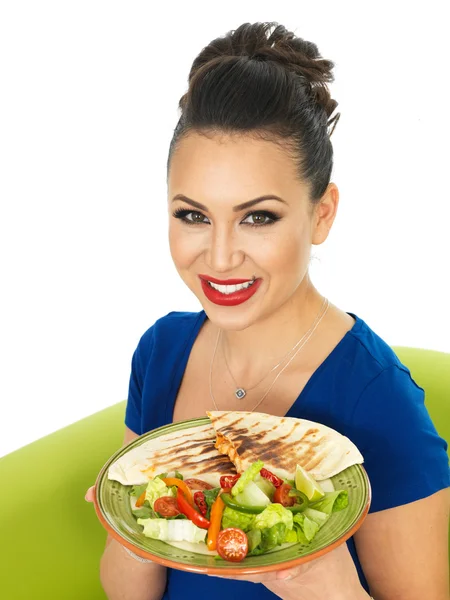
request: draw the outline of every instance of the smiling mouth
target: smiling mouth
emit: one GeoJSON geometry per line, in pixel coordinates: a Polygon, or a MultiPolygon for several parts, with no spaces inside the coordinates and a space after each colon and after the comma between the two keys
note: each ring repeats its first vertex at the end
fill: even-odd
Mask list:
{"type": "Polygon", "coordinates": [[[254,279],[247,282],[238,284],[228,285],[222,285],[214,283],[208,280],[205,281],[210,287],[216,290],[225,295],[233,294],[242,290],[248,289],[250,287],[254,284],[256,280],[254,279]]]}

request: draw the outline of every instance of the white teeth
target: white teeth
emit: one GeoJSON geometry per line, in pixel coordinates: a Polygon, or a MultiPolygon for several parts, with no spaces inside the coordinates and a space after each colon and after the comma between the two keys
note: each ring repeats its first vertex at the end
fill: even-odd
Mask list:
{"type": "Polygon", "coordinates": [[[215,289],[221,293],[227,295],[241,290],[246,289],[252,285],[255,281],[249,281],[241,284],[231,285],[219,285],[208,281],[209,285],[214,289],[215,289]]]}

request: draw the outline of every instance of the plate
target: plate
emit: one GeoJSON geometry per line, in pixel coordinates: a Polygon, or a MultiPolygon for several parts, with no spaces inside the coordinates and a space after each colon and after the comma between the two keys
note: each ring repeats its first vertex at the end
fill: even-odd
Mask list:
{"type": "Polygon", "coordinates": [[[368,513],[371,499],[371,490],[367,473],[361,465],[353,465],[331,478],[335,489],[348,490],[349,504],[346,509],[332,514],[325,525],[308,545],[297,543],[262,555],[246,558],[238,564],[216,559],[212,556],[178,548],[167,543],[144,536],[131,510],[128,487],[109,479],[107,475],[110,465],[127,452],[147,441],[166,434],[192,427],[204,425],[211,421],[207,417],[169,424],[142,435],[115,453],[104,466],[98,476],[95,487],[94,505],[99,520],[113,538],[139,556],[149,559],[164,566],[196,573],[231,575],[255,574],[291,568],[319,557],[340,545],[353,535],[362,524],[368,513]]]}

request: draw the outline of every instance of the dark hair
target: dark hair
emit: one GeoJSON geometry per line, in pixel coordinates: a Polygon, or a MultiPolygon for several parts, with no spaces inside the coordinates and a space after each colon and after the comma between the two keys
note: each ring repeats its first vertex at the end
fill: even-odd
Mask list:
{"type": "Polygon", "coordinates": [[[321,57],[315,44],[298,37],[276,22],[253,23],[247,23],[214,40],[202,50],[193,63],[189,75],[189,89],[180,99],[181,114],[170,145],[167,167],[181,137],[191,131],[206,135],[217,133],[245,133],[278,143],[282,143],[295,161],[299,177],[310,186],[310,200],[315,203],[320,199],[329,184],[333,165],[333,149],[330,139],[341,113],[329,118],[339,103],[331,98],[327,83],[334,81],[332,71],[334,63],[321,57]],[[329,134],[328,128],[334,122],[334,126],[329,134]]]}

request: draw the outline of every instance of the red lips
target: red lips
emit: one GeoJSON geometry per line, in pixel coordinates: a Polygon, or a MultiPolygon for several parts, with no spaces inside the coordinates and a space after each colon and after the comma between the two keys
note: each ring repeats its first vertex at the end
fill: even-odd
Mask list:
{"type": "Polygon", "coordinates": [[[208,281],[220,285],[235,285],[249,282],[253,279],[235,279],[221,280],[205,275],[199,275],[201,282],[202,288],[208,300],[215,304],[223,306],[235,306],[243,303],[250,299],[257,291],[262,281],[260,278],[255,280],[248,288],[233,292],[229,294],[225,294],[213,288],[209,285],[208,281]]]}

